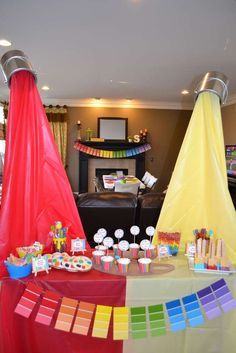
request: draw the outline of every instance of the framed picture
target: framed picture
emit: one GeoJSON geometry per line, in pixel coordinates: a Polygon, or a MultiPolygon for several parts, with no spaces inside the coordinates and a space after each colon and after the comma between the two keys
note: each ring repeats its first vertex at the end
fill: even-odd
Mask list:
{"type": "Polygon", "coordinates": [[[124,141],[128,140],[127,139],[128,125],[128,119],[126,118],[121,118],[113,117],[115,118],[103,117],[99,117],[98,120],[98,137],[100,138],[104,138],[105,140],[124,141]]]}

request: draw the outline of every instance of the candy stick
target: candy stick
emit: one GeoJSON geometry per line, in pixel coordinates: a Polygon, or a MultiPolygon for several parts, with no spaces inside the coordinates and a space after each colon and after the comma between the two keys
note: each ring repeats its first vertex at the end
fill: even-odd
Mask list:
{"type": "Polygon", "coordinates": [[[222,241],[223,240],[219,239],[217,241],[217,246],[216,257],[219,258],[222,256],[222,241]]]}
{"type": "Polygon", "coordinates": [[[206,239],[203,239],[202,244],[202,257],[204,258],[206,255],[206,239]]]}

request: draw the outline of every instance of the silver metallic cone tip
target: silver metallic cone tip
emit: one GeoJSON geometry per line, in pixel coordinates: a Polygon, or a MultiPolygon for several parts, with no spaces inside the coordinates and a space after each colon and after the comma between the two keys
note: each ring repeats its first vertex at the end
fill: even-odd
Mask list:
{"type": "Polygon", "coordinates": [[[28,58],[23,51],[19,50],[10,50],[3,55],[1,59],[0,65],[2,70],[5,81],[8,85],[10,88],[10,81],[13,74],[19,71],[25,70],[31,72],[35,79],[35,82],[37,82],[36,72],[34,71],[32,66],[28,58]]]}
{"type": "Polygon", "coordinates": [[[221,104],[223,104],[226,102],[228,94],[228,85],[229,81],[227,77],[223,74],[218,72],[212,71],[211,72],[207,72],[203,78],[198,84],[195,90],[195,95],[194,100],[195,102],[197,98],[200,93],[205,91],[209,91],[218,95],[221,104]]]}

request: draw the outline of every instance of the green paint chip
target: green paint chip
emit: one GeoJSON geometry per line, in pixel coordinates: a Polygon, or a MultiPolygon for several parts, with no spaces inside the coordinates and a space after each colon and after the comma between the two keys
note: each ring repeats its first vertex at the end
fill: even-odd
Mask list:
{"type": "Polygon", "coordinates": [[[131,315],[139,315],[146,314],[146,308],[144,307],[135,307],[130,309],[131,311],[131,315]]]}
{"type": "Polygon", "coordinates": [[[152,337],[161,336],[166,334],[166,329],[164,328],[159,328],[161,329],[157,329],[151,330],[151,335],[152,337]]]}
{"type": "Polygon", "coordinates": [[[135,324],[131,324],[131,327],[132,331],[141,330],[146,330],[147,328],[146,323],[133,323],[135,324]]]}
{"type": "Polygon", "coordinates": [[[151,329],[157,328],[161,328],[165,327],[165,321],[163,320],[158,320],[160,321],[156,321],[150,322],[150,325],[151,329]]]}
{"type": "Polygon", "coordinates": [[[148,309],[149,313],[163,312],[163,304],[158,304],[160,305],[156,305],[148,306],[148,309]]]}
{"type": "Polygon", "coordinates": [[[131,321],[132,323],[139,322],[146,322],[146,315],[137,315],[135,316],[131,316],[131,321]]]}
{"type": "Polygon", "coordinates": [[[164,319],[164,313],[156,313],[154,314],[149,314],[149,320],[152,321],[160,320],[164,319]]]}
{"type": "Polygon", "coordinates": [[[147,337],[147,332],[145,331],[140,331],[138,332],[133,332],[132,334],[132,338],[135,339],[139,339],[147,337]]]}

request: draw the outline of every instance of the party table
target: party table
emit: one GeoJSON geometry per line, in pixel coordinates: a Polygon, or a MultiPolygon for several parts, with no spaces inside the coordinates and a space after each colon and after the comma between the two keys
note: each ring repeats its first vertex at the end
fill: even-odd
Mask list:
{"type": "Polygon", "coordinates": [[[175,303],[183,297],[191,297],[198,293],[202,293],[214,283],[223,279],[235,299],[236,295],[236,278],[234,274],[227,276],[200,274],[188,270],[186,258],[181,254],[167,261],[175,266],[175,270],[161,275],[147,275],[121,276],[108,274],[94,270],[86,273],[69,273],[53,269],[49,274],[39,273],[37,277],[31,276],[23,280],[13,280],[8,278],[2,279],[1,294],[1,308],[0,353],[30,353],[45,353],[54,351],[58,353],[96,353],[100,352],[131,353],[153,353],[157,351],[164,353],[218,353],[224,352],[231,353],[235,352],[236,340],[235,330],[236,324],[236,309],[224,313],[221,307],[219,316],[209,319],[203,309],[204,322],[196,327],[189,326],[185,311],[184,316],[186,323],[185,329],[174,331],[169,321],[168,313],[166,309],[170,303],[175,303]],[[55,317],[49,326],[35,321],[35,317],[38,310],[38,303],[30,316],[26,318],[14,312],[16,307],[29,281],[44,290],[48,290],[61,296],[82,301],[106,306],[119,307],[127,306],[131,312],[137,310],[146,310],[146,333],[142,337],[133,331],[133,317],[129,316],[129,338],[124,340],[114,340],[113,333],[113,320],[111,319],[107,338],[92,337],[92,328],[91,326],[87,336],[70,332],[66,332],[55,328],[55,317]],[[158,307],[163,303],[166,329],[164,335],[152,335],[151,324],[149,320],[150,308],[158,307]]]}

